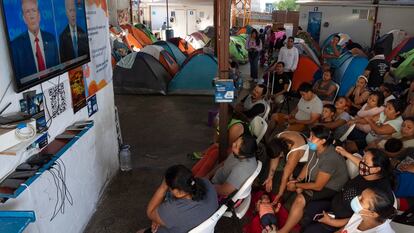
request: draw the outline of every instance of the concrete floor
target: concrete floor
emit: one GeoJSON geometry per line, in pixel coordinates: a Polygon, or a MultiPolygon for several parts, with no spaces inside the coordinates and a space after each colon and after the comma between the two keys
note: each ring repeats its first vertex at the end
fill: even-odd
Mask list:
{"type": "MultiPolygon", "coordinates": [[[[208,110],[215,106],[213,96],[155,96],[133,95],[119,95],[114,97],[118,108],[123,139],[125,144],[129,144],[131,148],[133,170],[129,172],[119,172],[106,188],[94,214],[84,232],[85,233],[134,233],[140,229],[150,227],[150,222],[146,216],[146,206],[153,193],[161,182],[164,171],[170,166],[176,164],[184,164],[190,168],[195,162],[187,158],[186,154],[195,151],[201,151],[207,148],[212,140],[214,130],[207,125],[208,110]]],[[[240,225],[230,219],[222,218],[215,231],[219,233],[241,232],[240,225]]],[[[248,78],[249,64],[240,67],[243,79],[248,78]]],[[[242,90],[241,96],[248,94],[248,90],[242,90]]]]}
{"type": "Polygon", "coordinates": [[[147,204],[153,193],[161,182],[164,170],[174,164],[182,164],[191,167],[194,162],[187,158],[186,154],[193,151],[199,151],[207,148],[212,139],[213,130],[207,126],[207,111],[214,106],[213,96],[125,96],[116,96],[116,104],[119,110],[123,141],[131,146],[133,171],[127,172],[119,172],[113,179],[105,190],[95,213],[86,228],[85,233],[131,233],[143,228],[150,226],[150,222],[147,218],[145,213],[147,204]]]}

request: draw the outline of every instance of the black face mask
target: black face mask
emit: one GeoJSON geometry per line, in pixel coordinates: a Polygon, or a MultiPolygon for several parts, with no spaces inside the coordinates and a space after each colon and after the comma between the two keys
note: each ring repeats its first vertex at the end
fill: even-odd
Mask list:
{"type": "Polygon", "coordinates": [[[370,169],[376,167],[374,166],[369,166],[365,163],[362,161],[360,161],[359,166],[359,174],[362,176],[366,176],[376,174],[378,173],[372,173],[371,174],[370,169]]]}

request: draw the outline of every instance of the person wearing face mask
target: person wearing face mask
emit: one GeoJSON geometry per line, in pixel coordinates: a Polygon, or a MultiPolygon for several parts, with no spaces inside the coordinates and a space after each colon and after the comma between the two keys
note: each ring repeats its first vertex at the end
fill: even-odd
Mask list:
{"type": "Polygon", "coordinates": [[[354,214],[346,225],[340,233],[394,233],[396,232],[391,228],[390,223],[392,218],[396,215],[396,211],[393,205],[394,201],[388,197],[388,195],[378,187],[372,187],[364,190],[360,196],[354,198],[351,202],[351,206],[354,212],[354,214]]]}
{"type": "Polygon", "coordinates": [[[290,209],[289,215],[285,225],[277,233],[289,233],[303,217],[305,207],[312,201],[329,200],[339,191],[340,191],[348,179],[348,175],[344,158],[337,153],[332,145],[333,141],[333,136],[330,131],[330,130],[322,126],[316,126],[311,129],[311,135],[308,143],[310,151],[308,163],[304,167],[296,180],[292,180],[288,182],[287,187],[288,191],[296,192],[296,197],[290,209]]]}
{"type": "Polygon", "coordinates": [[[214,185],[218,195],[222,197],[226,197],[231,194],[235,191],[241,188],[244,182],[252,175],[255,170],[257,166],[257,161],[255,157],[255,153],[257,149],[256,138],[248,134],[244,134],[235,141],[232,145],[232,154],[228,156],[226,160],[214,171],[209,175],[211,177],[213,173],[214,175],[211,180],[214,185]]]}
{"type": "Polygon", "coordinates": [[[336,147],[336,151],[356,165],[359,169],[359,175],[353,179],[348,181],[339,193],[337,193],[331,201],[318,201],[309,203],[305,211],[305,215],[302,221],[302,226],[306,229],[304,233],[310,233],[314,232],[323,233],[331,233],[346,225],[349,219],[354,213],[351,207],[351,201],[356,197],[362,193],[365,189],[375,187],[381,187],[381,190],[386,194],[388,198],[393,199],[393,194],[392,189],[394,180],[390,161],[385,154],[381,150],[372,148],[366,150],[362,159],[353,155],[341,147],[336,147]],[[331,212],[335,217],[334,219],[325,213],[323,218],[317,221],[313,221],[313,217],[317,214],[321,213],[324,211],[331,212]]]}

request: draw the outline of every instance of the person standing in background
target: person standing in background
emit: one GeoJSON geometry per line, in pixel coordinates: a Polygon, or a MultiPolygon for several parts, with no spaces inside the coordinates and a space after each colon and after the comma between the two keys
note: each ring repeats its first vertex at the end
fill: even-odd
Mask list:
{"type": "Polygon", "coordinates": [[[291,80],[293,78],[293,74],[297,67],[299,58],[299,54],[298,50],[294,46],[294,38],[289,36],[286,46],[281,48],[278,57],[278,62],[283,62],[285,65],[284,70],[286,72],[291,80]]]}
{"type": "Polygon", "coordinates": [[[250,77],[254,80],[259,83],[263,83],[263,79],[258,80],[258,71],[259,53],[262,49],[262,43],[259,37],[259,35],[256,29],[253,29],[251,33],[246,42],[246,48],[248,51],[248,55],[250,66],[250,77]]]}

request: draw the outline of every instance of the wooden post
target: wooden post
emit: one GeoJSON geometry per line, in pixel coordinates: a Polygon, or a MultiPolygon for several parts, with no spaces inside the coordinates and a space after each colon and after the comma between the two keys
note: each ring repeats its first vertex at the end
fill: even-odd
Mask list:
{"type": "MultiPolygon", "coordinates": [[[[215,13],[216,19],[215,23],[216,31],[216,36],[217,52],[219,71],[219,79],[228,79],[229,69],[229,43],[230,37],[229,33],[230,25],[230,1],[215,0],[215,13]]],[[[228,124],[228,103],[220,103],[220,107],[219,132],[219,147],[220,155],[219,160],[221,161],[227,156],[228,140],[227,126],[228,124]]]]}

